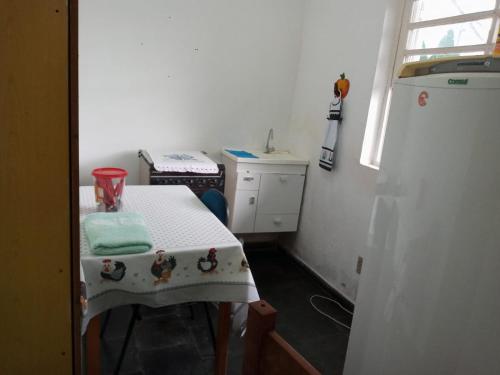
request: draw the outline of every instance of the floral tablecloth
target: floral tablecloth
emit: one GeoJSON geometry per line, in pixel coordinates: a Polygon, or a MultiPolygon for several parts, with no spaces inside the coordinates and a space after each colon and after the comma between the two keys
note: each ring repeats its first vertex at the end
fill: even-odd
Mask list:
{"type": "MultiPolygon", "coordinates": [[[[108,256],[95,256],[91,252],[81,224],[81,280],[83,316],[82,321],[82,334],[91,318],[110,308],[130,304],[142,304],[154,307],[197,301],[231,302],[246,303],[260,299],[240,242],[233,235],[204,205],[186,186],[126,186],[122,199],[121,211],[138,212],[142,214],[150,231],[154,246],[151,251],[139,254],[108,256]]],[[[93,187],[80,187],[80,223],[88,213],[97,212],[93,187]]],[[[237,314],[246,311],[241,305],[233,305],[233,327],[242,323],[245,317],[237,314]]]]}

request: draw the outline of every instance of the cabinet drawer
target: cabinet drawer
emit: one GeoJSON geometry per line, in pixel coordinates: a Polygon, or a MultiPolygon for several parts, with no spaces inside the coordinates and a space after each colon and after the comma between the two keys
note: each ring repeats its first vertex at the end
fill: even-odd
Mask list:
{"type": "Polygon", "coordinates": [[[237,190],[235,197],[234,206],[232,207],[231,217],[229,228],[234,233],[250,233],[254,232],[254,227],[257,203],[258,195],[258,191],[246,190],[237,190]]]}
{"type": "Polygon", "coordinates": [[[264,214],[266,215],[257,214],[255,224],[255,232],[291,232],[297,230],[298,219],[299,215],[282,215],[264,214]]]}
{"type": "Polygon", "coordinates": [[[241,172],[237,174],[237,178],[236,189],[239,190],[258,190],[259,188],[261,175],[260,174],[241,172]]]}
{"type": "Polygon", "coordinates": [[[301,175],[277,174],[263,174],[261,178],[259,193],[258,210],[258,214],[298,214],[300,211],[300,207],[305,176],[301,175]]]}

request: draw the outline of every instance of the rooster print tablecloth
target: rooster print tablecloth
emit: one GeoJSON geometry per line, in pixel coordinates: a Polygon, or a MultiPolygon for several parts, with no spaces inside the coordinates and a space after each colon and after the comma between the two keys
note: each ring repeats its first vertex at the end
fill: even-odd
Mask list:
{"type": "MultiPolygon", "coordinates": [[[[260,299],[240,242],[233,235],[204,205],[186,186],[127,186],[124,190],[120,211],[138,212],[143,215],[150,232],[154,246],[152,250],[141,254],[106,256],[96,256],[91,253],[82,225],[80,234],[82,305],[82,334],[86,331],[87,325],[91,318],[110,308],[130,304],[142,304],[154,307],[197,301],[235,302],[240,304],[233,304],[233,328],[239,328],[245,319],[245,305],[240,305],[260,299]]],[[[80,187],[80,222],[90,213],[98,211],[95,199],[93,187],[80,187]]]]}

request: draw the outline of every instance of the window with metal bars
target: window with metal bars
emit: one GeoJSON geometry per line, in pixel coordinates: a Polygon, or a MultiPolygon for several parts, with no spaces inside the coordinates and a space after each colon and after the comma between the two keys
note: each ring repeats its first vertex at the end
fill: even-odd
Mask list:
{"type": "Polygon", "coordinates": [[[387,117],[390,107],[393,81],[399,72],[402,64],[410,62],[431,60],[443,57],[485,55],[491,54],[494,48],[500,21],[500,0],[405,0],[400,12],[395,12],[400,16],[399,27],[392,30],[395,35],[393,47],[388,50],[393,55],[392,59],[383,58],[379,57],[379,65],[377,69],[385,72],[385,84],[374,85],[361,157],[361,164],[378,169],[383,146],[387,117]],[[386,66],[392,62],[391,68],[386,66]]]}

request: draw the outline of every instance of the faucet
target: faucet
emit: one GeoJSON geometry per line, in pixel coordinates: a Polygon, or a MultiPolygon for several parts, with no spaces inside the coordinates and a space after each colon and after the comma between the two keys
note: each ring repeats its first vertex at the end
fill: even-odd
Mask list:
{"type": "Polygon", "coordinates": [[[274,136],[273,133],[273,129],[272,127],[269,131],[267,139],[266,147],[265,148],[265,152],[263,153],[269,154],[275,151],[275,148],[272,146],[270,146],[270,140],[273,140],[274,136]]]}

